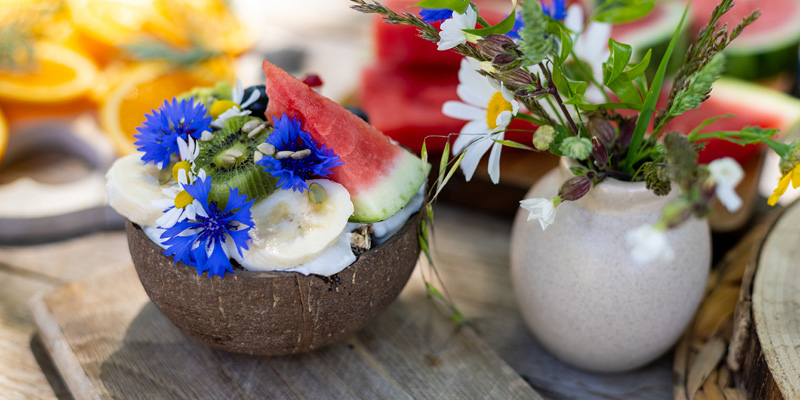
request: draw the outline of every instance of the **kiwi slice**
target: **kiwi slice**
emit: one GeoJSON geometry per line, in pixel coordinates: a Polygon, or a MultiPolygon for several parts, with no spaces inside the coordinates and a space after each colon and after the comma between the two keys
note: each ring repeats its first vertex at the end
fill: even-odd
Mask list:
{"type": "Polygon", "coordinates": [[[200,142],[200,152],[195,161],[197,168],[202,168],[213,178],[210,195],[210,199],[217,202],[218,206],[223,207],[227,202],[230,188],[238,188],[240,194],[246,194],[249,200],[260,200],[271,194],[276,188],[277,178],[273,178],[267,173],[263,172],[264,166],[255,164],[254,157],[257,146],[264,142],[273,128],[262,129],[258,134],[248,137],[248,133],[243,132],[242,128],[247,122],[260,119],[250,116],[228,118],[223,128],[215,132],[213,139],[206,142],[200,142]]]}

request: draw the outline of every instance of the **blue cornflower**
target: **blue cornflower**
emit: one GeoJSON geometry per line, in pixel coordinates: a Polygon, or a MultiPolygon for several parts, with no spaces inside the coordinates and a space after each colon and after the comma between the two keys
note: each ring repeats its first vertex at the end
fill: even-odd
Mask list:
{"type": "Polygon", "coordinates": [[[211,188],[211,177],[204,178],[199,177],[194,184],[184,186],[185,191],[203,206],[197,208],[195,218],[182,220],[167,228],[161,236],[162,242],[166,247],[165,256],[174,255],[175,263],[179,261],[196,268],[199,274],[209,270],[209,277],[216,275],[223,277],[226,272],[233,273],[229,252],[234,246],[239,255],[243,256],[242,250],[248,250],[249,231],[254,224],[251,217],[251,207],[254,201],[247,201],[247,196],[238,194],[238,188],[231,188],[226,206],[223,210],[219,209],[216,202],[208,201],[211,188]]]}
{"type": "Polygon", "coordinates": [[[423,8],[420,12],[420,16],[423,21],[429,24],[432,24],[436,22],[440,22],[452,18],[453,11],[449,9],[435,9],[423,8]]]}
{"type": "Polygon", "coordinates": [[[134,143],[143,154],[142,159],[145,163],[152,162],[162,168],[169,164],[171,156],[179,152],[178,137],[188,142],[188,136],[198,140],[204,131],[208,130],[212,120],[202,102],[195,103],[193,98],[188,100],[184,99],[179,102],[174,97],[171,103],[165,100],[161,108],[152,110],[152,114],[145,114],[146,119],[142,126],[135,128],[140,133],[132,136],[138,140],[134,143]]]}
{"type": "Polygon", "coordinates": [[[542,8],[545,14],[553,19],[558,20],[562,20],[566,18],[566,0],[541,0],[542,8]]]}
{"type": "Polygon", "coordinates": [[[265,167],[264,171],[278,179],[277,187],[287,190],[303,191],[308,189],[305,180],[316,177],[324,177],[332,173],[331,169],[343,164],[330,148],[330,150],[314,141],[308,133],[300,129],[301,123],[299,119],[290,118],[284,113],[280,119],[273,117],[274,130],[265,141],[275,147],[276,157],[264,157],[257,163],[265,167]],[[278,153],[288,151],[299,156],[288,156],[279,160],[278,153]]]}

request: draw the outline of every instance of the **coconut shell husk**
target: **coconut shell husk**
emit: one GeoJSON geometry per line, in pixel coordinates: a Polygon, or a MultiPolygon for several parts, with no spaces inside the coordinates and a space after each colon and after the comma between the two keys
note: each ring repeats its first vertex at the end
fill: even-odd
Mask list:
{"type": "Polygon", "coordinates": [[[130,252],[140,280],[147,294],[158,309],[184,333],[210,346],[233,352],[260,355],[286,355],[314,350],[343,339],[362,328],[395,300],[407,282],[418,260],[420,249],[417,236],[419,217],[414,214],[394,236],[380,245],[360,255],[354,263],[333,276],[305,275],[293,272],[259,272],[239,270],[222,278],[208,274],[198,275],[196,269],[180,263],[175,264],[172,257],[164,256],[163,249],[150,240],[140,227],[127,221],[127,233],[130,252]]]}

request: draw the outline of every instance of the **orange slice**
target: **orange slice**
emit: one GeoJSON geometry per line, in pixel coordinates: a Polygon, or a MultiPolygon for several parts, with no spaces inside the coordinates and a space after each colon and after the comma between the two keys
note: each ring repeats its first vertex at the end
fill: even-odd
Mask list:
{"type": "Polygon", "coordinates": [[[230,76],[223,76],[212,73],[203,66],[194,68],[190,70],[170,68],[162,65],[146,64],[125,72],[115,80],[119,82],[104,99],[100,111],[100,125],[109,136],[118,152],[122,155],[127,155],[135,151],[133,135],[137,133],[136,128],[145,121],[145,114],[160,107],[163,102],[196,87],[213,86],[220,80],[230,80],[230,76]]]}
{"type": "Polygon", "coordinates": [[[155,35],[161,37],[177,46],[189,47],[194,39],[205,48],[221,51],[227,54],[236,55],[243,53],[253,45],[254,38],[251,32],[239,21],[223,0],[154,0],[154,7],[158,16],[151,20],[146,29],[155,35]]]}
{"type": "Polygon", "coordinates": [[[7,147],[8,137],[8,126],[6,120],[2,111],[0,109],[0,161],[2,160],[5,153],[7,147]]]}
{"type": "Polygon", "coordinates": [[[34,45],[35,64],[32,69],[14,70],[0,70],[0,98],[29,102],[56,102],[72,99],[83,95],[94,84],[97,74],[97,69],[92,61],[76,51],[61,45],[45,42],[39,42],[34,45]]]}

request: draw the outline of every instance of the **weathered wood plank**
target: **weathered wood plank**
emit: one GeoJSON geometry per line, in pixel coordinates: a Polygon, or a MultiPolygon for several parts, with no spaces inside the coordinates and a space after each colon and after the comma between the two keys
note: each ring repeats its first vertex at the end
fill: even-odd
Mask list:
{"type": "Polygon", "coordinates": [[[3,283],[3,288],[0,292],[0,393],[2,398],[23,399],[72,398],[53,366],[48,353],[42,348],[39,340],[32,337],[36,329],[27,304],[37,292],[49,290],[69,279],[79,278],[108,267],[113,268],[130,263],[124,232],[107,232],[82,237],[63,242],[18,247],[0,246],[0,279],[3,283]]]}
{"type": "Polygon", "coordinates": [[[49,384],[47,379],[40,369],[30,347],[31,336],[35,329],[27,307],[27,299],[37,292],[49,289],[51,285],[0,270],[0,281],[4,287],[0,291],[0,397],[7,399],[48,399],[57,398],[56,394],[49,384]]]}
{"type": "Polygon", "coordinates": [[[72,392],[100,397],[149,398],[371,398],[403,399],[415,398],[540,398],[537,394],[481,341],[467,329],[456,331],[454,325],[441,316],[429,300],[412,292],[409,296],[402,296],[374,322],[350,339],[317,352],[292,357],[266,358],[231,354],[211,349],[184,336],[148,301],[132,268],[128,267],[110,275],[103,275],[63,286],[40,299],[34,306],[35,318],[60,370],[67,370],[64,376],[72,392]],[[57,350],[70,349],[69,355],[57,350]]]}

